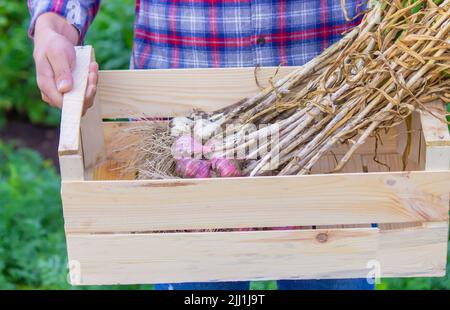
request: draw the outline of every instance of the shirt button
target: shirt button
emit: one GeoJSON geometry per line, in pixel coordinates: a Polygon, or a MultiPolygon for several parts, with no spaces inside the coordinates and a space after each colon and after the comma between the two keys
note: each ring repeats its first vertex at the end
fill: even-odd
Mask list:
{"type": "Polygon", "coordinates": [[[263,37],[258,37],[256,41],[257,44],[261,46],[263,46],[266,42],[265,38],[263,37]]]}

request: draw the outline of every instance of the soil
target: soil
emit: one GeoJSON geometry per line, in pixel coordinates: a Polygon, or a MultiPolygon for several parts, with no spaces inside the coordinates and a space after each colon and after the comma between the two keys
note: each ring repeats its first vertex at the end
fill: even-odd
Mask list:
{"type": "Polygon", "coordinates": [[[6,125],[0,130],[0,140],[7,141],[14,141],[17,146],[31,148],[39,152],[44,158],[52,160],[57,168],[58,166],[58,154],[57,154],[59,134],[59,128],[32,124],[24,120],[19,119],[9,118],[6,125]]]}

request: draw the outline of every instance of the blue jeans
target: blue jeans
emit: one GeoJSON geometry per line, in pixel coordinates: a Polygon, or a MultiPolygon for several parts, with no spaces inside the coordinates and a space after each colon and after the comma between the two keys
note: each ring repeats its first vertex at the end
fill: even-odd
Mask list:
{"type": "MultiPolygon", "coordinates": [[[[369,284],[365,278],[363,279],[336,279],[314,280],[278,280],[277,285],[279,290],[374,290],[374,284],[369,284]]],[[[250,285],[250,281],[240,281],[238,282],[209,282],[165,284],[155,284],[155,290],[249,290],[250,285]]]]}

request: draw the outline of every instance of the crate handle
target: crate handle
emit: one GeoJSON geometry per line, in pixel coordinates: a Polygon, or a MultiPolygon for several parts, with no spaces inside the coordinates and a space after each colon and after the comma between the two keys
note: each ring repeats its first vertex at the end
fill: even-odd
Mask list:
{"type": "Polygon", "coordinates": [[[61,120],[60,137],[58,152],[60,156],[67,155],[80,155],[82,151],[81,146],[81,135],[80,131],[82,114],[89,73],[89,66],[94,57],[94,51],[92,46],[75,46],[76,58],[76,63],[73,72],[73,89],[65,94],[64,94],[61,120]]]}

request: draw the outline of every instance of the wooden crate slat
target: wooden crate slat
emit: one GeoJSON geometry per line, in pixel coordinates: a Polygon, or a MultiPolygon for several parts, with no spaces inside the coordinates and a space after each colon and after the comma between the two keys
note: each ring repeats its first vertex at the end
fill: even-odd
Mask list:
{"type": "Polygon", "coordinates": [[[121,121],[119,122],[104,122],[102,127],[105,143],[107,158],[111,160],[120,161],[127,163],[131,161],[135,155],[135,150],[132,146],[139,142],[139,137],[129,132],[131,128],[138,126],[148,126],[150,123],[154,126],[159,126],[163,127],[168,126],[168,121],[145,121],[125,122],[121,121]]]}
{"type": "Polygon", "coordinates": [[[93,235],[85,234],[67,234],[70,261],[77,263],[79,274],[72,272],[72,283],[77,284],[103,284],[162,283],[201,281],[256,280],[294,278],[341,278],[364,277],[368,273],[367,262],[376,257],[378,228],[358,228],[342,230],[331,229],[323,230],[269,231],[182,233],[93,235]]]}
{"type": "Polygon", "coordinates": [[[402,156],[399,154],[379,154],[376,158],[378,162],[373,159],[373,155],[363,155],[363,162],[365,167],[367,167],[367,172],[380,172],[399,171],[403,171],[402,165],[403,167],[402,156]]]}
{"type": "Polygon", "coordinates": [[[81,181],[84,180],[84,173],[83,156],[76,154],[78,155],[69,155],[59,156],[59,163],[60,167],[61,179],[66,180],[77,180],[81,181]]]}
{"type": "Polygon", "coordinates": [[[93,50],[91,46],[83,46],[75,48],[77,62],[73,71],[73,90],[63,95],[63,106],[61,116],[61,121],[60,138],[58,151],[60,155],[73,155],[78,154],[81,148],[81,141],[80,132],[81,120],[89,71],[89,67],[93,54],[93,50]]]}
{"type": "MultiPolygon", "coordinates": [[[[420,167],[421,153],[421,140],[423,135],[421,118],[420,113],[416,111],[412,114],[411,119],[411,146],[409,155],[408,159],[409,161],[408,165],[418,168],[415,170],[424,170],[424,167],[420,167]]],[[[413,170],[406,166],[407,170],[413,170]]],[[[399,153],[402,155],[404,153],[399,153]]]]}
{"type": "Polygon", "coordinates": [[[185,229],[323,225],[380,223],[399,222],[440,221],[448,219],[448,189],[450,185],[450,172],[437,172],[433,172],[345,174],[275,177],[206,179],[63,182],[62,193],[65,215],[66,232],[119,232],[185,229]]]}
{"type": "Polygon", "coordinates": [[[380,236],[378,258],[380,265],[382,277],[417,277],[444,276],[446,272],[447,244],[448,244],[448,221],[443,222],[427,223],[414,227],[407,227],[407,224],[379,224],[380,236]]]}
{"type": "MultiPolygon", "coordinates": [[[[333,151],[334,155],[327,155],[321,158],[313,167],[310,174],[319,174],[330,173],[336,166],[339,160],[344,156],[340,154],[336,154],[333,151]]],[[[349,173],[364,172],[363,169],[362,159],[360,154],[354,154],[340,172],[343,173],[349,173]]]]}
{"type": "Polygon", "coordinates": [[[332,170],[333,166],[330,166],[330,158],[328,158],[332,155],[325,155],[317,161],[317,162],[311,169],[311,174],[323,174],[328,173],[332,170]]]}
{"type": "Polygon", "coordinates": [[[450,170],[450,147],[444,146],[426,146],[426,154],[425,169],[429,171],[450,170]]]}
{"type": "MultiPolygon", "coordinates": [[[[422,112],[420,115],[421,117],[421,121],[425,139],[427,146],[446,146],[450,148],[450,134],[447,123],[445,117],[438,118],[426,112],[422,112]]],[[[446,109],[439,100],[438,102],[428,103],[427,106],[435,115],[442,115],[442,116],[446,114],[446,109]]]]}
{"type": "Polygon", "coordinates": [[[135,180],[135,174],[131,171],[127,171],[125,170],[122,163],[116,161],[110,160],[102,164],[97,167],[94,171],[93,178],[96,180],[135,180]]]}
{"type": "Polygon", "coordinates": [[[278,231],[181,233],[157,234],[109,234],[105,235],[71,234],[67,236],[70,260],[75,261],[80,273],[72,273],[74,284],[123,284],[199,281],[255,280],[291,278],[338,278],[365,277],[370,273],[383,277],[396,277],[441,276],[445,275],[448,222],[441,222],[403,228],[380,224],[380,229],[372,228],[329,229],[278,231]]]}
{"type": "Polygon", "coordinates": [[[92,179],[94,171],[97,165],[104,163],[106,157],[104,133],[103,133],[100,104],[98,98],[96,98],[93,105],[81,119],[81,136],[85,173],[86,179],[92,179]]]}
{"type": "MultiPolygon", "coordinates": [[[[255,81],[254,68],[218,68],[213,70],[207,69],[140,70],[134,71],[100,71],[97,95],[101,98],[103,118],[126,118],[135,116],[150,116],[155,117],[185,115],[190,113],[195,109],[209,111],[225,107],[259,91],[258,87],[255,81]]],[[[270,85],[266,82],[278,72],[274,80],[284,76],[299,67],[266,67],[257,71],[258,80],[265,86],[270,85]]]]}
{"type": "MultiPolygon", "coordinates": [[[[439,119],[425,112],[421,113],[421,114],[421,119],[425,145],[425,169],[429,171],[440,170],[450,170],[450,135],[447,124],[445,117],[439,119]]],[[[445,109],[443,105],[436,102],[437,103],[430,104],[434,113],[445,113],[445,109]]]]}

